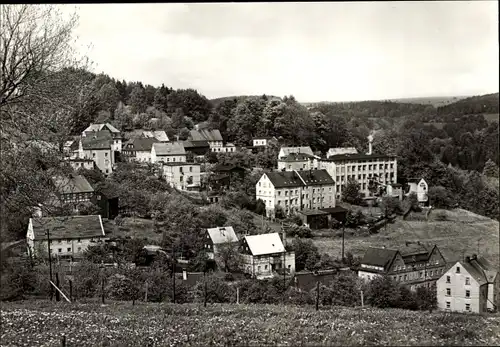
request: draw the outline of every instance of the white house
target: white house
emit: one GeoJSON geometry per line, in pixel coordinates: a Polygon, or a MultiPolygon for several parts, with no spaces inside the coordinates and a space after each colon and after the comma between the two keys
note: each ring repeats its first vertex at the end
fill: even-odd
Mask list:
{"type": "Polygon", "coordinates": [[[122,136],[120,131],[115,127],[108,123],[103,124],[92,124],[88,127],[82,132],[82,136],[84,137],[95,132],[106,131],[110,133],[112,137],[112,141],[111,145],[112,151],[121,152],[122,148],[122,136]]]}
{"type": "Polygon", "coordinates": [[[231,226],[221,227],[210,228],[206,230],[205,237],[205,245],[204,245],[208,258],[213,260],[217,258],[218,252],[221,246],[225,244],[232,244],[237,245],[239,242],[238,238],[231,226]]]}
{"type": "Polygon", "coordinates": [[[182,142],[172,142],[168,143],[154,143],[151,150],[151,162],[154,163],[161,162],[165,163],[174,162],[186,162],[186,152],[184,146],[182,142]]]}
{"type": "Polygon", "coordinates": [[[419,204],[424,205],[428,203],[428,184],[423,178],[419,180],[417,179],[412,179],[408,180],[408,187],[405,196],[409,196],[412,193],[416,193],[419,204]]]}
{"type": "Polygon", "coordinates": [[[442,310],[464,312],[470,312],[483,313],[489,310],[498,310],[500,303],[500,276],[497,270],[492,267],[484,258],[473,255],[472,257],[468,257],[463,261],[459,261],[455,263],[441,276],[437,282],[437,294],[438,308],[442,310]]]}
{"type": "Polygon", "coordinates": [[[253,147],[266,147],[270,145],[272,143],[276,143],[279,141],[275,138],[277,137],[256,137],[252,139],[252,143],[253,147]]]}
{"type": "Polygon", "coordinates": [[[275,210],[275,206],[281,206],[287,214],[306,209],[317,209],[335,207],[335,182],[326,170],[315,170],[299,171],[296,170],[292,171],[281,171],[264,173],[256,184],[256,200],[260,199],[265,203],[267,217],[274,217],[275,210]]]}
{"type": "Polygon", "coordinates": [[[308,154],[304,153],[290,153],[289,155],[278,160],[278,170],[283,171],[291,171],[295,170],[299,171],[304,170],[310,170],[314,169],[314,158],[308,154]]]}
{"type": "Polygon", "coordinates": [[[154,137],[140,137],[138,138],[133,138],[126,142],[123,147],[122,152],[123,156],[128,160],[142,162],[151,162],[151,158],[152,148],[154,143],[159,143],[160,141],[154,137]]]}
{"type": "Polygon", "coordinates": [[[306,154],[312,157],[315,157],[313,152],[311,148],[308,146],[305,146],[301,147],[281,147],[278,156],[278,160],[287,157],[289,154],[294,153],[301,153],[306,154]]]}
{"type": "MultiPolygon", "coordinates": [[[[108,175],[112,173],[114,162],[114,152],[111,145],[113,140],[111,134],[105,131],[88,133],[88,135],[80,138],[81,145],[81,149],[83,149],[83,157],[87,159],[92,159],[103,174],[108,175]]],[[[78,150],[78,155],[81,155],[80,150],[80,144],[78,150]]]]}
{"type": "Polygon", "coordinates": [[[74,157],[76,158],[67,158],[63,161],[67,163],[76,171],[80,169],[93,170],[95,167],[95,163],[92,159],[82,158],[78,158],[74,157]]]}
{"type": "Polygon", "coordinates": [[[267,233],[269,234],[248,235],[244,237],[240,246],[240,251],[243,263],[243,271],[258,279],[269,278],[278,275],[278,272],[284,271],[292,276],[295,272],[295,253],[292,251],[287,251],[279,234],[277,233],[267,233]]]}
{"type": "Polygon", "coordinates": [[[225,152],[221,149],[224,148],[222,135],[218,129],[199,128],[191,130],[188,139],[190,141],[196,142],[201,141],[207,141],[209,145],[212,152],[225,152]]]}
{"type": "Polygon", "coordinates": [[[170,184],[170,186],[182,190],[199,190],[201,183],[201,165],[197,163],[177,162],[162,162],[162,170],[163,176],[166,182],[170,184]]]}
{"type": "Polygon", "coordinates": [[[38,257],[43,257],[47,256],[49,248],[52,256],[59,257],[79,257],[90,246],[106,239],[101,217],[98,215],[91,215],[88,216],[39,217],[30,218],[27,233],[27,240],[28,248],[32,255],[38,257]]]}

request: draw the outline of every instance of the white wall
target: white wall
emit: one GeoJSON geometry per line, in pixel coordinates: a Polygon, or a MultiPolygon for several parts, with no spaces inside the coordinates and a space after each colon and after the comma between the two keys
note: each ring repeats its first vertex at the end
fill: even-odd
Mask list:
{"type": "Polygon", "coordinates": [[[93,150],[84,150],[84,154],[86,159],[92,159],[95,163],[97,167],[103,174],[108,175],[112,173],[112,167],[114,163],[114,159],[113,152],[109,149],[101,149],[97,150],[91,149],[93,150]]]}

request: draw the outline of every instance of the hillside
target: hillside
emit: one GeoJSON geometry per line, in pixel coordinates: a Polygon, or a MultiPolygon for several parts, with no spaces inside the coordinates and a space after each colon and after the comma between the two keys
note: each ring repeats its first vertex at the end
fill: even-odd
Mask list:
{"type": "Polygon", "coordinates": [[[396,103],[405,104],[411,104],[430,105],[436,107],[447,105],[455,102],[462,99],[467,98],[467,96],[451,96],[449,97],[429,97],[407,98],[390,99],[382,100],[376,100],[356,101],[352,101],[332,102],[328,101],[314,102],[304,102],[303,104],[308,107],[314,107],[319,105],[341,103],[341,104],[348,103],[358,103],[377,102],[382,103],[387,101],[396,103]]]}
{"type": "MultiPolygon", "coordinates": [[[[229,100],[235,99],[239,101],[242,101],[249,98],[259,98],[263,96],[264,95],[240,95],[236,96],[231,96],[223,97],[212,99],[209,100],[213,107],[215,108],[224,101],[229,100]]],[[[265,96],[269,99],[274,99],[281,100],[281,98],[277,96],[267,95],[265,96]]]]}
{"type": "Polygon", "coordinates": [[[437,108],[438,115],[453,114],[456,116],[460,115],[471,114],[499,114],[499,93],[493,93],[479,96],[474,96],[459,100],[456,102],[437,108]]]}
{"type": "Polygon", "coordinates": [[[205,308],[199,304],[150,304],[138,303],[134,306],[127,302],[104,305],[77,302],[72,304],[62,303],[55,304],[47,301],[28,301],[12,303],[2,303],[2,346],[33,345],[59,345],[64,334],[68,346],[180,346],[241,345],[253,346],[272,345],[427,345],[500,345],[500,315],[489,316],[418,312],[390,309],[384,310],[372,309],[329,307],[316,312],[312,306],[304,307],[261,305],[210,304],[205,308]]]}

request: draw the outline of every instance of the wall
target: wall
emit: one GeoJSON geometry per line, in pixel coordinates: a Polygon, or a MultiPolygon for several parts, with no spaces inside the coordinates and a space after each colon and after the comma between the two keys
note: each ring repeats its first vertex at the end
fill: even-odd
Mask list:
{"type": "Polygon", "coordinates": [[[186,155],[173,155],[169,156],[156,156],[156,161],[153,160],[153,155],[151,158],[153,163],[154,162],[165,162],[163,163],[177,162],[181,163],[186,162],[186,155]]]}
{"type": "Polygon", "coordinates": [[[193,163],[179,163],[179,165],[163,165],[163,175],[166,181],[178,189],[186,190],[188,183],[187,184],[188,177],[192,177],[192,182],[189,186],[200,186],[201,180],[200,166],[193,163]]]}
{"type": "Polygon", "coordinates": [[[284,169],[286,171],[291,171],[295,170],[299,171],[304,170],[311,170],[313,167],[312,162],[308,160],[287,161],[283,161],[279,160],[278,163],[278,170],[280,171],[284,169]]]}
{"type": "MultiPolygon", "coordinates": [[[[283,254],[277,254],[274,256],[263,255],[261,256],[255,256],[243,254],[241,256],[242,258],[243,272],[248,273],[259,278],[269,277],[273,277],[273,263],[275,267],[274,271],[282,268],[283,262],[283,254]]],[[[285,267],[290,270],[292,276],[295,272],[295,252],[287,252],[285,255],[285,267]]]]}
{"type": "MultiPolygon", "coordinates": [[[[89,246],[97,244],[98,240],[102,240],[106,237],[97,237],[93,238],[81,238],[79,243],[78,239],[61,239],[63,240],[55,239],[51,239],[50,249],[52,257],[63,256],[75,256],[82,255],[83,253],[89,246]],[[60,248],[61,252],[58,252],[60,248]]],[[[28,241],[28,245],[29,243],[36,257],[37,249],[42,249],[45,255],[47,251],[47,240],[37,240],[33,242],[28,241]]]]}
{"type": "Polygon", "coordinates": [[[111,149],[100,149],[96,150],[92,149],[93,150],[84,150],[85,158],[94,160],[96,165],[103,174],[108,175],[112,173],[112,167],[114,163],[111,149]]]}

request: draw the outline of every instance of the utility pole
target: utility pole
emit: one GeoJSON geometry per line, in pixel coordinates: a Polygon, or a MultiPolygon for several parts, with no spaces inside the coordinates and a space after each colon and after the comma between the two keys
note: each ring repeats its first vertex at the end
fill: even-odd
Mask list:
{"type": "Polygon", "coordinates": [[[173,281],[173,303],[177,302],[176,301],[175,285],[175,280],[176,266],[176,262],[174,249],[174,245],[172,245],[172,251],[173,267],[172,271],[173,281]]]}
{"type": "Polygon", "coordinates": [[[342,224],[342,255],[342,260],[343,266],[345,263],[344,246],[345,244],[345,220],[342,224]]]}
{"type": "MultiPolygon", "coordinates": [[[[50,281],[53,282],[52,267],[51,257],[50,240],[50,231],[48,228],[46,232],[47,234],[47,245],[48,251],[49,267],[49,271],[50,281]]],[[[50,287],[50,300],[52,300],[53,294],[53,289],[51,285],[50,287]]]]}

